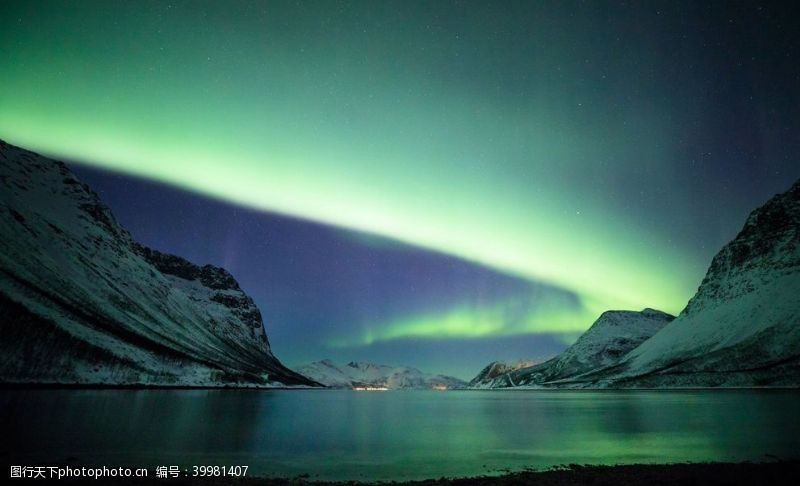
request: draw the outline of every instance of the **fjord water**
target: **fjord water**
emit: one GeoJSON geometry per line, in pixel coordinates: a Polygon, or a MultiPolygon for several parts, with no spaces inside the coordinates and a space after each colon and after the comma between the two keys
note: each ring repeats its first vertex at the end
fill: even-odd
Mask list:
{"type": "Polygon", "coordinates": [[[411,391],[365,392],[322,390],[286,391],[186,390],[3,390],[0,395],[3,425],[2,456],[6,465],[56,465],[130,467],[225,465],[249,465],[249,474],[290,477],[303,474],[326,479],[413,479],[446,476],[470,476],[572,463],[597,464],[698,461],[733,461],[796,458],[800,452],[800,392],[785,390],[605,391],[411,391]]]}

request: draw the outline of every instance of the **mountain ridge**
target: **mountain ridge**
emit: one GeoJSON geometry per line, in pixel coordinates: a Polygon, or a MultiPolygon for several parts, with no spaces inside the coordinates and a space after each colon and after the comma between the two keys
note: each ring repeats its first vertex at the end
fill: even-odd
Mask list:
{"type": "Polygon", "coordinates": [[[329,359],[325,359],[295,367],[296,371],[326,386],[334,388],[351,388],[372,387],[392,389],[445,389],[464,388],[467,383],[456,378],[444,375],[425,373],[415,368],[407,366],[393,366],[368,362],[349,362],[345,365],[340,365],[329,359]]]}
{"type": "Polygon", "coordinates": [[[196,265],[185,259],[145,247],[134,240],[90,187],[78,180],[63,162],[56,161],[0,141],[0,312],[2,333],[13,338],[0,343],[0,383],[185,386],[312,386],[316,384],[286,368],[273,356],[258,307],[226,270],[210,265],[196,265]]]}
{"type": "Polygon", "coordinates": [[[750,213],[741,231],[716,254],[696,293],[676,320],[625,358],[612,376],[600,375],[600,384],[608,380],[618,386],[799,386],[800,379],[800,179],[786,191],[778,194],[750,213]]]}
{"type": "MultiPolygon", "coordinates": [[[[563,360],[570,348],[550,362],[505,374],[495,379],[491,386],[502,387],[521,385],[590,388],[632,388],[787,386],[800,387],[800,179],[786,191],[778,194],[750,213],[742,229],[714,257],[698,289],[680,314],[614,362],[598,363],[593,369],[560,377],[552,375],[553,360],[563,360]]],[[[578,341],[592,332],[594,324],[578,341]]]]}
{"type": "Polygon", "coordinates": [[[498,376],[487,382],[479,383],[480,387],[499,388],[522,386],[541,386],[576,377],[593,370],[615,364],[630,351],[645,341],[671,321],[675,316],[656,310],[647,308],[641,311],[605,311],[598,318],[578,340],[561,353],[553,358],[537,365],[511,370],[498,376]]]}

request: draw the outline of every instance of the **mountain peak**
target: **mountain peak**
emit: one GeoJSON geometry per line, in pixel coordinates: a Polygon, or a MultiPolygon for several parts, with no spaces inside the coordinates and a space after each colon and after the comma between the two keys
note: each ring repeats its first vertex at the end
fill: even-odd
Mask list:
{"type": "Polygon", "coordinates": [[[462,388],[466,385],[463,381],[448,376],[425,373],[413,367],[401,366],[395,367],[383,364],[350,361],[342,367],[331,360],[327,359],[320,361],[306,364],[296,368],[299,373],[327,386],[335,388],[352,388],[365,386],[392,389],[410,388],[419,389],[447,389],[462,388]]]}
{"type": "Polygon", "coordinates": [[[494,363],[485,369],[470,383],[474,386],[478,384],[494,387],[504,387],[525,385],[536,386],[574,378],[597,369],[612,366],[621,360],[625,355],[655,334],[675,318],[671,315],[654,309],[645,308],[642,312],[617,310],[603,312],[587,331],[573,344],[558,356],[543,363],[533,366],[507,370],[494,363]]]}
{"type": "Polygon", "coordinates": [[[800,180],[786,192],[776,195],[749,215],[741,231],[714,258],[700,286],[678,318],[631,353],[620,366],[619,374],[607,378],[617,384],[652,386],[692,386],[782,384],[797,384],[800,380],[798,358],[800,354],[800,259],[800,180]]]}
{"type": "Polygon", "coordinates": [[[222,386],[226,385],[267,386],[271,383],[311,385],[315,384],[287,369],[272,354],[258,308],[227,270],[210,265],[198,266],[178,256],[165,254],[136,243],[94,191],[75,177],[66,165],[0,141],[0,187],[4,193],[0,207],[0,313],[14,311],[26,325],[23,333],[17,321],[0,320],[0,331],[15,338],[0,343],[0,380],[5,382],[222,386]]]}

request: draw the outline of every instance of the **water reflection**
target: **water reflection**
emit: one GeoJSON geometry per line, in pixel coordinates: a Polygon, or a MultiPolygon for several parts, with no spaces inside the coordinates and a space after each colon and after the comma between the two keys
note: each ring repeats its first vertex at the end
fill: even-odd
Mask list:
{"type": "Polygon", "coordinates": [[[392,479],[474,475],[504,470],[572,463],[664,462],[714,460],[755,460],[770,454],[780,457],[796,457],[800,448],[800,424],[796,412],[800,403],[800,393],[791,391],[613,391],[403,392],[359,393],[347,391],[7,390],[0,393],[3,438],[0,452],[6,464],[65,463],[76,465],[147,467],[162,465],[247,464],[254,473],[285,476],[309,473],[323,478],[392,479]]]}

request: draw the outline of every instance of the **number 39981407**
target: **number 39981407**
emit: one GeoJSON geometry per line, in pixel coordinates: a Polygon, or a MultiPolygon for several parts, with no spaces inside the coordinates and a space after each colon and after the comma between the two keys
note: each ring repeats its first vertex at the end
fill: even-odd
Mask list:
{"type": "Polygon", "coordinates": [[[231,476],[236,477],[242,477],[246,476],[248,466],[213,466],[210,465],[206,466],[193,466],[192,471],[192,477],[202,477],[204,476],[217,477],[231,476]]]}

